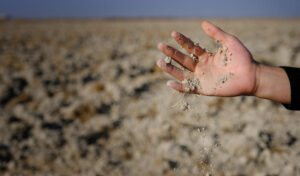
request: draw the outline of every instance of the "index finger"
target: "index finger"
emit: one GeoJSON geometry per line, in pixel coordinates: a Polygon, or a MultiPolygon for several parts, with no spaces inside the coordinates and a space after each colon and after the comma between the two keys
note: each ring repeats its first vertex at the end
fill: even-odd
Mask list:
{"type": "Polygon", "coordinates": [[[177,43],[183,47],[188,53],[193,54],[197,56],[201,56],[204,52],[205,54],[205,50],[204,50],[198,45],[194,44],[194,42],[193,41],[182,34],[178,32],[173,31],[171,35],[175,39],[177,43]]]}

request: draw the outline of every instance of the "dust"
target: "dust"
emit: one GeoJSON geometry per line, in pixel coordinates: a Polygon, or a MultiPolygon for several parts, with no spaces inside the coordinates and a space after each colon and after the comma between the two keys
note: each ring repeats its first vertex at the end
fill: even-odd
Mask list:
{"type": "Polygon", "coordinates": [[[229,73],[221,77],[218,82],[219,84],[223,84],[227,82],[229,79],[230,78],[235,75],[233,74],[235,73],[230,72],[229,73]]]}
{"type": "Polygon", "coordinates": [[[171,107],[175,108],[180,107],[178,108],[182,111],[186,111],[190,109],[191,107],[189,103],[188,103],[186,98],[188,94],[184,93],[182,98],[176,103],[171,107]]]}
{"type": "Polygon", "coordinates": [[[187,101],[186,98],[188,94],[186,94],[190,92],[194,92],[198,90],[199,89],[201,89],[201,85],[199,79],[197,78],[193,78],[195,79],[184,79],[182,82],[182,83],[184,87],[184,91],[186,92],[188,92],[183,94],[183,96],[177,103],[172,106],[174,107],[178,107],[179,105],[179,107],[182,111],[186,111],[190,109],[191,106],[190,105],[187,101]]]}
{"type": "Polygon", "coordinates": [[[185,100],[181,103],[180,108],[182,111],[185,111],[190,109],[190,107],[189,103],[185,100]]]}

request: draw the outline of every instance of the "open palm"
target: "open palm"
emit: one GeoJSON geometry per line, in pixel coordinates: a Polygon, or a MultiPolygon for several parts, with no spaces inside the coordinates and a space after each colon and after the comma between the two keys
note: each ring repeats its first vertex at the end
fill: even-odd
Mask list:
{"type": "Polygon", "coordinates": [[[219,42],[223,46],[215,53],[209,53],[191,40],[178,32],[173,32],[172,37],[191,55],[186,55],[174,48],[170,46],[159,43],[158,47],[165,55],[175,60],[187,70],[178,68],[160,59],[157,64],[162,70],[170,74],[181,82],[171,81],[167,83],[170,87],[182,92],[192,93],[215,96],[226,96],[249,95],[255,92],[257,82],[256,78],[257,66],[250,53],[244,45],[235,37],[226,33],[214,25],[206,21],[201,24],[203,29],[206,34],[219,42]]]}

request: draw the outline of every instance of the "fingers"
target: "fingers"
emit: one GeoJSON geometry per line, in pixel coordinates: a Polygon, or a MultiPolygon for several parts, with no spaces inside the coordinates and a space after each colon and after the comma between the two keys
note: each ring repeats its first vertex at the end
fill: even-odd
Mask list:
{"type": "Polygon", "coordinates": [[[171,36],[175,39],[177,43],[183,47],[188,53],[193,54],[197,56],[201,56],[201,55],[206,52],[199,46],[194,44],[194,42],[190,39],[186,37],[182,34],[177,32],[172,32],[171,36]]]}
{"type": "Polygon", "coordinates": [[[196,88],[192,90],[187,90],[185,86],[184,85],[184,84],[177,82],[173,80],[169,80],[167,83],[168,86],[180,92],[187,93],[193,94],[191,93],[197,94],[198,92],[198,88],[196,88]]]}
{"type": "Polygon", "coordinates": [[[180,92],[186,92],[184,90],[184,86],[180,83],[177,82],[173,80],[169,80],[167,83],[168,86],[180,92]]]}
{"type": "Polygon", "coordinates": [[[157,61],[157,65],[164,71],[168,73],[177,79],[181,81],[184,80],[184,75],[185,73],[180,69],[170,64],[165,63],[164,61],[160,59],[160,60],[157,61]]]}
{"type": "Polygon", "coordinates": [[[172,47],[163,44],[159,44],[158,47],[159,51],[160,50],[166,55],[173,58],[174,59],[180,64],[187,69],[193,72],[195,71],[195,68],[197,64],[192,58],[184,54],[177,50],[172,47]]]}

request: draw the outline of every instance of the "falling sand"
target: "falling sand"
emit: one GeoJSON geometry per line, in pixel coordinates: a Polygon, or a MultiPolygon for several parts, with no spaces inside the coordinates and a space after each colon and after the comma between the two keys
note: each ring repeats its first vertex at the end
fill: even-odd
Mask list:
{"type": "Polygon", "coordinates": [[[200,82],[198,78],[193,78],[195,79],[184,79],[182,82],[182,83],[184,87],[185,92],[194,92],[196,90],[201,88],[201,86],[200,82]]]}

